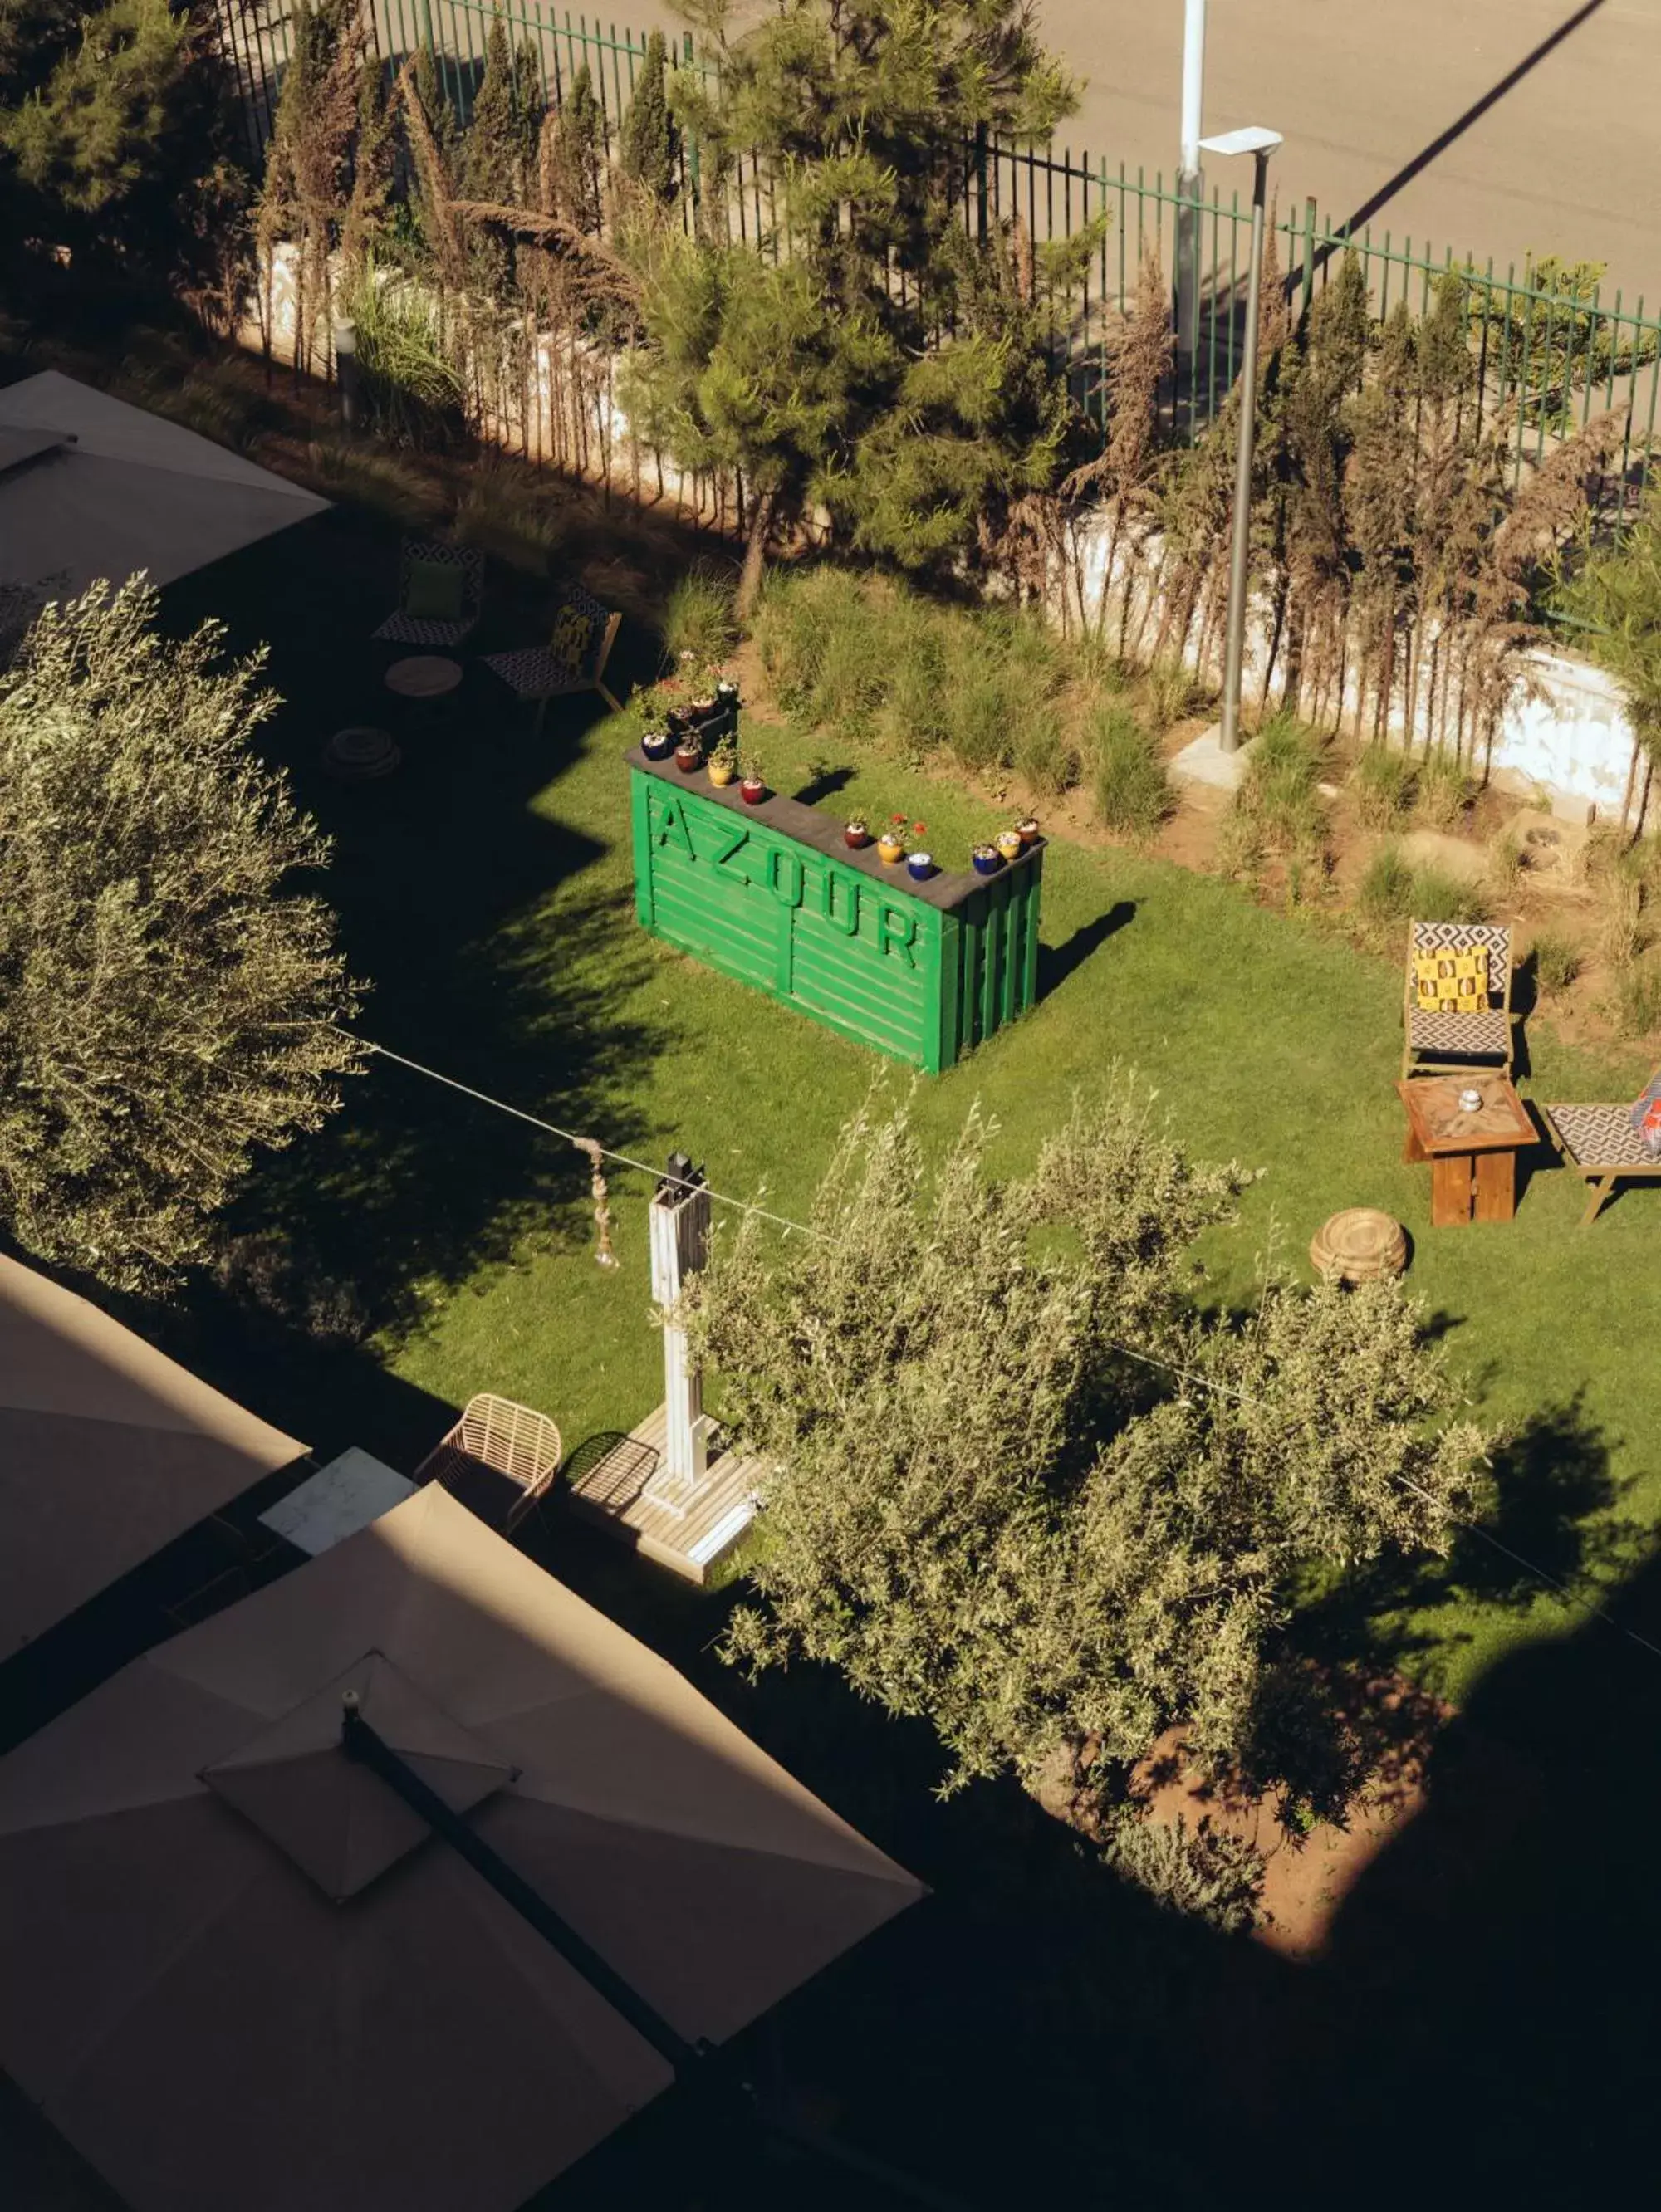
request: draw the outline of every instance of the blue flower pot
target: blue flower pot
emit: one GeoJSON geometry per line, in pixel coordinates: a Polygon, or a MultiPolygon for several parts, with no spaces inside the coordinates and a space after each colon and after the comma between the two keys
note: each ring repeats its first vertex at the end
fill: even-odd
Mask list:
{"type": "Polygon", "coordinates": [[[906,864],[909,872],[915,880],[922,881],[929,878],[935,871],[932,857],[926,853],[912,853],[907,856],[906,864]]]}
{"type": "Polygon", "coordinates": [[[676,738],[671,732],[664,732],[642,735],[642,747],[648,758],[656,761],[667,760],[676,750],[676,738]]]}
{"type": "Polygon", "coordinates": [[[977,851],[972,855],[972,865],[976,872],[982,877],[990,877],[998,872],[1003,866],[1002,856],[994,848],[983,853],[977,851]]]}

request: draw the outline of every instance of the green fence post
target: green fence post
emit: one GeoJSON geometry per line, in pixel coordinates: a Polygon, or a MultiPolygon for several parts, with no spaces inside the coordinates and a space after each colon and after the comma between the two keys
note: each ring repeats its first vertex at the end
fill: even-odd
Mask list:
{"type": "Polygon", "coordinates": [[[1317,203],[1313,196],[1306,198],[1304,225],[1302,284],[1299,318],[1300,325],[1306,325],[1312,304],[1317,203]]]}

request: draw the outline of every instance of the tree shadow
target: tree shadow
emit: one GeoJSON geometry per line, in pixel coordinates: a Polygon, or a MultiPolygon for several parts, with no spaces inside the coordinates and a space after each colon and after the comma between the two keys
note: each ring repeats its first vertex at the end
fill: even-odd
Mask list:
{"type": "Polygon", "coordinates": [[[1079,927],[1062,944],[1056,946],[1040,941],[1037,964],[1037,990],[1040,1000],[1059,987],[1112,935],[1135,920],[1136,902],[1122,899],[1104,913],[1079,927]]]}
{"type": "MultiPolygon", "coordinates": [[[[226,622],[238,653],[270,638],[270,680],[285,702],[259,739],[334,842],[332,865],[316,887],[334,906],[352,972],[368,987],[357,1031],[393,1052],[512,1105],[627,1150],[641,1133],[630,1102],[658,1041],[645,1022],[620,1012],[651,957],[616,873],[574,897],[569,887],[605,855],[607,847],[554,816],[545,796],[592,741],[605,709],[587,697],[557,702],[538,737],[508,690],[475,666],[454,700],[414,716],[383,688],[387,651],[371,643],[396,566],[397,533],[378,518],[344,506],[170,589],[164,616],[182,629],[210,613],[226,622]],[[391,727],[405,756],[394,775],[368,786],[340,786],[324,771],[320,750],[330,731],[356,721],[391,727]]],[[[418,1282],[459,1283],[507,1256],[528,1231],[575,1233],[590,1170],[569,1146],[393,1063],[372,1058],[324,1128],[260,1164],[227,1229],[254,1246],[247,1267],[232,1252],[230,1279],[265,1270],[274,1247],[309,1304],[340,1297],[349,1333],[407,1329],[419,1316],[418,1282]]],[[[521,641],[545,612],[545,585],[492,568],[486,611],[499,636],[521,641]]],[[[619,766],[618,837],[628,834],[619,766]]]]}
{"type": "Polygon", "coordinates": [[[1611,1469],[1615,1441],[1586,1411],[1583,1393],[1535,1413],[1496,1449],[1492,1460],[1492,1505],[1482,1520],[1457,1528],[1446,1556],[1378,1561],[1342,1577],[1299,1610],[1293,1639],[1298,1650],[1326,1665],[1342,1665],[1360,1653],[1364,1667],[1391,1678],[1433,1639],[1411,1626],[1411,1617],[1450,1603],[1465,1602],[1527,1613],[1540,1601],[1543,1587],[1555,1586],[1570,1602],[1585,1603],[1633,1568],[1650,1547],[1646,1525],[1620,1512],[1621,1499],[1640,1478],[1617,1479],[1611,1469]]]}
{"type": "MultiPolygon", "coordinates": [[[[1323,1957],[1310,1978],[1295,2100],[1301,2180],[1366,2172],[1392,2115],[1419,2110],[1414,2193],[1437,2204],[1584,2205],[1622,2199],[1650,2162],[1658,2075],[1655,1988],[1661,1968],[1661,1896],[1652,1865],[1661,1787],[1652,1753],[1661,1686],[1661,1565],[1652,1556],[1610,1603],[1617,1625],[1594,1620],[1569,1637],[1533,1644],[1500,1662],[1476,1685],[1433,1750],[1423,1805],[1358,1880],[1335,1917],[1323,1957]]],[[[1291,2128],[1291,2081],[1281,2082],[1270,2119],[1291,2128]]],[[[1366,2198],[1385,2193],[1382,2172],[1366,2198]]]]}

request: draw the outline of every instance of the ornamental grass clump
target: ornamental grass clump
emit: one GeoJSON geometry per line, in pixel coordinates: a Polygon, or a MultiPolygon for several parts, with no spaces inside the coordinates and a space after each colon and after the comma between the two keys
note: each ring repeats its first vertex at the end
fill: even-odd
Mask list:
{"type": "Polygon", "coordinates": [[[1087,726],[1086,740],[1090,753],[1092,788],[1098,817],[1107,829],[1144,842],[1153,840],[1176,806],[1174,794],[1166,772],[1161,745],[1127,703],[1119,701],[1097,709],[1087,726]]]}
{"type": "Polygon", "coordinates": [[[1237,809],[1254,824],[1269,850],[1308,863],[1324,854],[1328,826],[1327,807],[1318,789],[1324,750],[1320,738],[1283,711],[1267,720],[1250,748],[1245,775],[1237,795],[1237,809]]]}
{"type": "Polygon", "coordinates": [[[1350,781],[1358,818],[1364,827],[1381,830],[1394,828],[1410,810],[1412,800],[1412,771],[1405,755],[1382,744],[1372,744],[1362,752],[1350,781]]]}
{"type": "Polygon", "coordinates": [[[994,1128],[976,1108],[940,1158],[927,1154],[906,1108],[886,1112],[874,1097],[845,1128],[811,1211],[812,1237],[781,1241],[752,1214],[718,1237],[713,1261],[685,1297],[690,1334],[739,1448],[768,1467],[751,1601],[732,1616],[725,1656],[752,1668],[805,1657],[837,1666],[857,1692],[895,1715],[927,1717],[944,1745],[946,1789],[1008,1770],[1031,1785],[1060,1769],[1099,1797],[1124,1794],[1131,1765],[1173,1724],[1205,1767],[1223,1770],[1250,1750],[1264,1670],[1286,1627],[1296,1577],[1446,1546],[1481,1494],[1486,1439],[1460,1413],[1459,1395],[1415,1308],[1394,1282],[1310,1291],[1272,1279],[1244,1322],[1193,1302],[1196,1241],[1231,1218],[1242,1172],[1191,1162],[1135,1078],[1116,1072],[1052,1133],[1025,1175],[995,1178],[986,1163],[994,1128]]]}

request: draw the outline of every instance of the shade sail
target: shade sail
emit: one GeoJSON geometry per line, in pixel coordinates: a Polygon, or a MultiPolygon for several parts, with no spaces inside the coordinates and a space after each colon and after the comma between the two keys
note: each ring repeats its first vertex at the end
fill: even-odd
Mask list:
{"type": "Polygon", "coordinates": [[[459,1856],[338,1747],[340,1692],[356,1689],[365,1720],[686,2039],[721,2041],[917,1897],[920,1886],[766,1756],[668,1665],[502,1540],[435,1484],[290,1576],[136,1662],[0,1764],[0,2063],[138,2212],[508,2212],[668,2085],[666,2065],[459,1856]]]}
{"type": "Polygon", "coordinates": [[[52,370],[0,389],[0,582],[46,586],[49,597],[73,596],[100,577],[118,583],[140,568],[160,586],[325,509],[330,503],[181,426],[52,370]]]}
{"type": "Polygon", "coordinates": [[[263,1476],[302,1457],[307,1448],[233,1403],[86,1301],[15,1261],[0,1256],[0,1657],[28,1642],[263,1476]]]}

